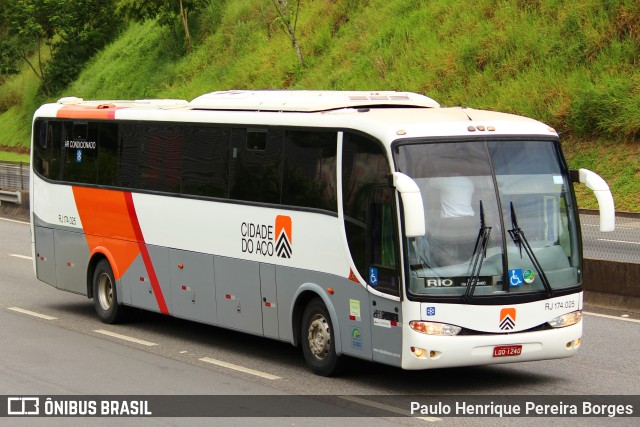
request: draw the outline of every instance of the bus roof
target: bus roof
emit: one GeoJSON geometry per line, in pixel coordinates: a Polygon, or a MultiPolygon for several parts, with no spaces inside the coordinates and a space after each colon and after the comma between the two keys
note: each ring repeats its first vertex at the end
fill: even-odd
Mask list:
{"type": "Polygon", "coordinates": [[[220,91],[203,95],[190,102],[173,99],[148,99],[128,101],[117,100],[87,101],[74,97],[62,98],[57,103],[44,105],[35,113],[35,117],[51,117],[75,119],[114,119],[237,124],[259,126],[285,126],[298,125],[312,127],[348,128],[360,130],[387,142],[400,138],[422,137],[427,136],[482,135],[496,134],[509,135],[541,134],[558,136],[555,130],[536,120],[511,114],[460,107],[442,107],[435,101],[423,95],[406,92],[384,91],[375,92],[357,91],[296,91],[267,90],[263,91],[220,91]]]}
{"type": "Polygon", "coordinates": [[[198,97],[191,101],[189,105],[191,109],[222,110],[269,111],[296,112],[318,112],[344,108],[385,107],[412,107],[435,108],[440,106],[436,101],[423,95],[407,92],[383,91],[378,92],[356,91],[288,91],[278,90],[256,91],[222,91],[209,93],[198,97]]]}

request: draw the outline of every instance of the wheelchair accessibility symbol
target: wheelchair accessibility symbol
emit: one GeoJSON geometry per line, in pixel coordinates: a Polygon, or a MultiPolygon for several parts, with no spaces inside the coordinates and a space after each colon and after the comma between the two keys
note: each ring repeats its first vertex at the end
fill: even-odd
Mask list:
{"type": "Polygon", "coordinates": [[[369,283],[373,286],[377,286],[378,284],[378,272],[377,268],[371,267],[369,269],[369,283]]]}
{"type": "Polygon", "coordinates": [[[511,287],[515,287],[522,286],[524,282],[523,275],[523,273],[521,269],[509,269],[508,272],[510,285],[511,287]]]}

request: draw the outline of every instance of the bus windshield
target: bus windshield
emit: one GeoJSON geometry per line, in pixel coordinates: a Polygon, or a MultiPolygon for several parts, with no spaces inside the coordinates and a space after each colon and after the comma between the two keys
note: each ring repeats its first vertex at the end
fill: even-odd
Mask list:
{"type": "Polygon", "coordinates": [[[575,211],[569,179],[563,167],[557,142],[546,140],[481,140],[453,142],[433,142],[426,140],[404,140],[395,144],[394,151],[397,169],[415,180],[421,191],[425,210],[426,235],[406,239],[409,272],[408,293],[414,296],[460,296],[466,298],[542,292],[552,294],[554,290],[578,286],[580,282],[580,262],[575,211]]]}

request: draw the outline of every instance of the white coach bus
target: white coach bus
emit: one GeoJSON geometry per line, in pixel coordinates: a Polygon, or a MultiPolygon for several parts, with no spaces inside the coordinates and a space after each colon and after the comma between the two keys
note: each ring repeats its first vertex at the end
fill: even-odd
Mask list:
{"type": "Polygon", "coordinates": [[[613,201],[606,182],[588,170],[570,173],[561,152],[557,132],[540,122],[512,115],[464,108],[444,108],[426,96],[402,92],[231,91],[206,94],[189,102],[177,100],[98,101],[65,98],[37,109],[33,122],[31,198],[32,244],[36,278],[57,288],[93,298],[97,314],[103,322],[117,323],[134,307],[298,344],[313,372],[331,376],[344,355],[410,369],[421,369],[529,361],[573,356],[581,343],[583,298],[579,220],[572,182],[583,182],[595,191],[601,208],[601,230],[613,229],[613,201]]]}

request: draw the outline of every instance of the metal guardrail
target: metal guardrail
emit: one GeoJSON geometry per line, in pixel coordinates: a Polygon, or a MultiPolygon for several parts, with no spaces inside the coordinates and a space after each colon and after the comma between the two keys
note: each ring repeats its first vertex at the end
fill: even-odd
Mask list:
{"type": "Polygon", "coordinates": [[[21,162],[0,162],[0,190],[5,191],[24,191],[29,189],[29,163],[21,162]]]}

